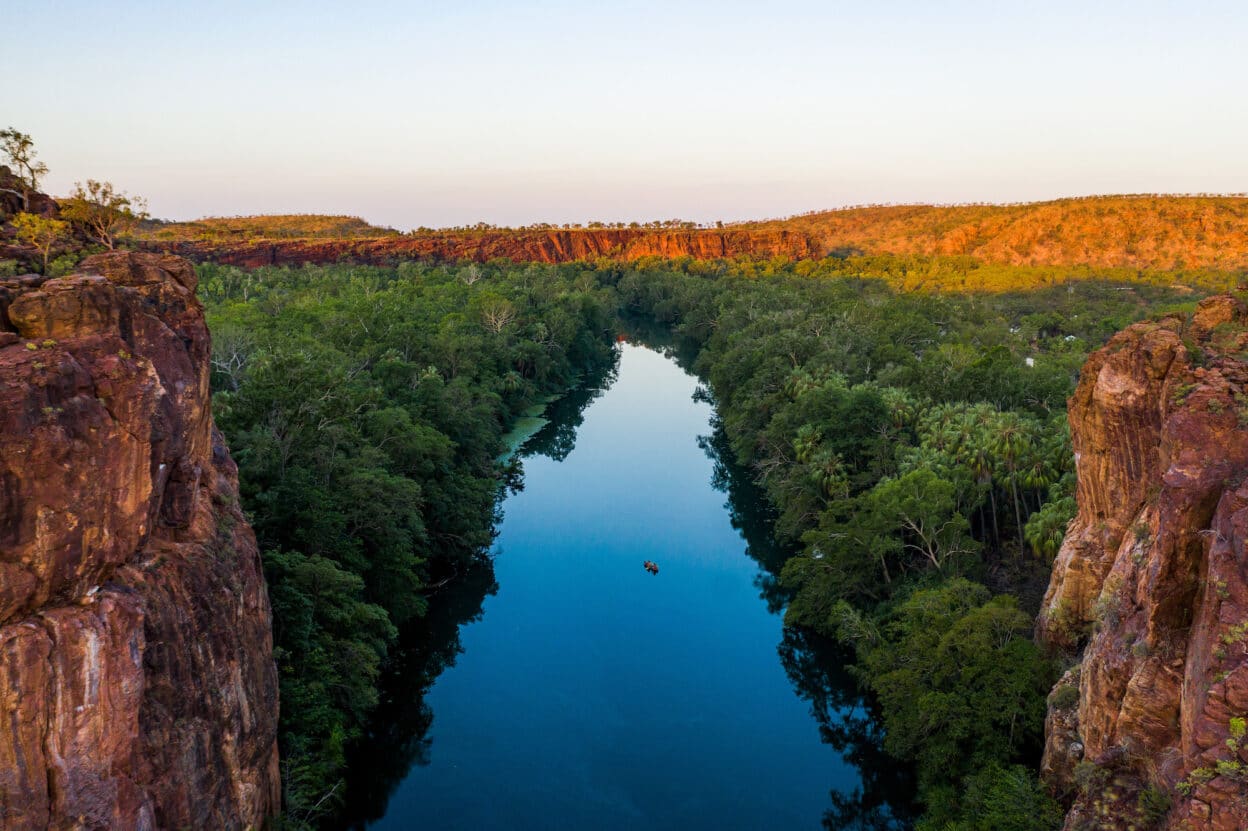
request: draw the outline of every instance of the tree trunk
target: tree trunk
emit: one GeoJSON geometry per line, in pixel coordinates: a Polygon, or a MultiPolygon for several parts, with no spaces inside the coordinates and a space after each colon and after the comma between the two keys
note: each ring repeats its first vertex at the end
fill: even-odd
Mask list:
{"type": "Polygon", "coordinates": [[[1010,480],[1013,498],[1019,544],[1020,544],[1020,551],[1025,549],[1025,545],[1019,500],[1017,485],[1015,480],[1012,476],[1010,480]]]}
{"type": "Polygon", "coordinates": [[[991,485],[989,492],[990,496],[992,520],[993,536],[993,540],[995,544],[1000,544],[1000,534],[998,524],[996,500],[995,499],[995,486],[991,485]]]}

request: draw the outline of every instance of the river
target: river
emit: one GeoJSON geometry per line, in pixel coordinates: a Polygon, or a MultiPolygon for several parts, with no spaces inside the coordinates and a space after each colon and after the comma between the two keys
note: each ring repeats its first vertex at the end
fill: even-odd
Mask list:
{"type": "Polygon", "coordinates": [[[414,645],[396,656],[373,733],[354,758],[347,805],[353,827],[376,829],[766,829],[906,827],[907,775],[878,752],[878,729],[831,645],[783,628],[774,573],[782,559],[769,544],[757,493],[740,473],[717,461],[712,406],[694,394],[699,381],[664,353],[626,342],[613,378],[552,408],[552,422],[523,448],[523,489],[505,497],[491,574],[473,575],[434,600],[432,612],[403,638],[414,645]],[[659,565],[655,576],[642,569],[647,559],[659,565]]]}

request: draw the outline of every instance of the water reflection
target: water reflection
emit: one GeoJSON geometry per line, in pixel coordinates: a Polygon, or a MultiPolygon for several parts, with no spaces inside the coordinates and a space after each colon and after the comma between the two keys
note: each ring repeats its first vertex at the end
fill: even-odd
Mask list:
{"type": "Polygon", "coordinates": [[[847,666],[853,657],[838,645],[813,633],[787,627],[778,650],[781,662],[798,695],[809,703],[823,741],[832,746],[859,770],[862,785],[851,792],[831,791],[832,806],[824,815],[823,824],[826,829],[860,829],[874,831],[893,831],[910,827],[916,814],[912,798],[916,788],[911,771],[884,752],[878,716],[866,701],[847,666]]]}
{"type": "MultiPolygon", "coordinates": [[[[859,770],[862,785],[848,793],[834,788],[830,792],[832,805],[823,816],[824,828],[869,831],[894,831],[911,827],[918,813],[913,797],[916,789],[912,770],[883,751],[883,735],[878,718],[851,672],[853,656],[849,650],[815,633],[786,627],[777,652],[797,695],[808,702],[822,740],[833,747],[859,770]]],[[[774,534],[775,514],[762,488],[748,471],[736,463],[718,412],[714,414],[711,434],[698,436],[698,445],[714,464],[711,487],[727,495],[726,507],[732,524],[746,542],[746,554],[760,565],[754,583],[769,611],[780,615],[792,596],[781,584],[778,575],[792,551],[777,541],[774,534]]],[[[631,338],[663,353],[688,372],[694,372],[697,347],[643,321],[630,322],[631,338]]],[[[699,386],[693,397],[714,405],[713,397],[705,386],[699,386]]]]}
{"type": "MultiPolygon", "coordinates": [[[[490,565],[434,596],[429,615],[406,632],[385,678],[374,727],[354,755],[348,798],[352,826],[467,828],[685,828],[823,827],[889,830],[909,825],[911,785],[904,770],[882,754],[876,720],[845,667],[846,656],[826,640],[781,628],[776,617],[788,598],[776,578],[787,553],[772,540],[772,518],[755,483],[730,461],[723,434],[714,421],[707,436],[708,407],[689,401],[696,382],[647,350],[626,348],[632,369],[596,380],[551,408],[552,422],[530,440],[521,456],[530,462],[529,492],[510,498],[497,584],[490,565]],[[468,630],[465,659],[431,691],[435,681],[462,653],[462,626],[482,617],[483,603],[490,613],[468,630]],[[659,559],[665,567],[657,580],[639,573],[642,557],[659,559]],[[439,715],[437,747],[430,747],[431,726],[439,715]],[[586,420],[587,409],[609,389],[611,393],[586,420]],[[723,494],[732,527],[723,521],[723,494]],[[738,557],[743,537],[749,559],[738,557]]],[[[653,344],[682,367],[689,367],[689,352],[670,342],[653,344]]]]}
{"type": "Polygon", "coordinates": [[[577,429],[583,424],[585,410],[613,384],[618,374],[618,351],[616,359],[606,367],[593,373],[586,381],[563,397],[551,403],[547,408],[545,416],[550,422],[526,442],[519,455],[520,460],[542,455],[558,462],[564,460],[575,446],[577,429]]]}
{"type": "Polygon", "coordinates": [[[729,496],[725,506],[729,512],[732,527],[740,533],[747,544],[746,554],[758,563],[760,567],[754,583],[771,613],[780,614],[791,598],[790,594],[779,582],[780,571],[791,552],[776,541],[773,531],[775,516],[760,486],[742,469],[731,461],[731,448],[717,416],[713,423],[714,430],[710,435],[698,437],[698,444],[715,465],[711,486],[729,496]]]}
{"type": "Polygon", "coordinates": [[[367,732],[352,755],[348,770],[345,826],[360,828],[384,815],[391,795],[413,766],[429,764],[429,741],[426,736],[434,718],[424,696],[442,672],[453,665],[463,650],[459,636],[461,625],[480,619],[485,598],[498,590],[491,561],[485,560],[431,597],[427,614],[406,627],[392,653],[380,685],[380,700],[367,732]]]}
{"type": "MultiPolygon", "coordinates": [[[[861,829],[865,831],[893,831],[910,827],[916,814],[912,798],[916,788],[910,769],[883,752],[883,736],[878,720],[849,669],[854,656],[841,646],[815,633],[786,627],[777,653],[797,695],[808,702],[822,740],[833,747],[859,770],[862,785],[848,793],[833,788],[831,792],[832,807],[826,811],[822,822],[826,829],[861,829]]],[[[716,418],[712,435],[699,437],[699,444],[715,464],[712,486],[727,494],[731,522],[747,542],[746,553],[761,566],[754,582],[770,611],[781,613],[791,596],[779,581],[779,573],[790,552],[775,540],[773,529],[774,514],[762,490],[749,473],[734,462],[723,427],[716,418]]]]}
{"type": "MultiPolygon", "coordinates": [[[[787,628],[778,649],[781,663],[798,696],[810,703],[810,713],[819,727],[820,737],[860,770],[862,785],[849,793],[831,790],[832,807],[824,813],[824,829],[886,831],[909,829],[918,814],[914,803],[915,781],[910,768],[886,754],[880,722],[849,669],[854,658],[850,650],[810,631],[787,628]]],[[[758,482],[736,462],[717,412],[709,435],[698,435],[698,445],[715,465],[710,486],[729,496],[725,506],[734,527],[746,541],[745,553],[760,566],[753,582],[771,613],[780,615],[793,595],[780,584],[780,571],[793,552],[775,540],[775,513],[758,482]]],[[[688,345],[666,341],[660,349],[689,372],[697,352],[688,345]]],[[[699,387],[693,396],[714,405],[714,399],[706,387],[699,387]]],[[[664,334],[649,332],[648,337],[660,342],[664,334]]]]}
{"type": "MultiPolygon", "coordinates": [[[[429,596],[428,614],[405,627],[391,653],[379,685],[380,700],[364,736],[350,751],[344,812],[326,826],[363,829],[386,814],[391,796],[413,767],[430,764],[431,740],[428,736],[435,715],[426,702],[426,693],[463,651],[460,635],[462,626],[481,620],[485,599],[498,591],[492,559],[483,556],[473,567],[429,596]]],[[[611,364],[593,373],[584,383],[548,407],[546,416],[551,421],[527,441],[518,459],[546,456],[557,461],[566,457],[573,447],[587,407],[615,382],[619,355],[611,364]]],[[[524,487],[520,468],[512,468],[504,483],[512,493],[524,487]]]]}

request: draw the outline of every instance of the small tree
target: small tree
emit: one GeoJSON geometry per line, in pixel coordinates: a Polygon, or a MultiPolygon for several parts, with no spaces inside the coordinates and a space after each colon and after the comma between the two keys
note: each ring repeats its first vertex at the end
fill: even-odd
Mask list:
{"type": "Polygon", "coordinates": [[[81,228],[87,235],[113,250],[118,236],[127,232],[139,221],[148,217],[145,200],[139,197],[132,197],[121,191],[116,190],[110,182],[104,182],[88,179],[85,189],[81,183],[76,183],[72,195],[62,202],[61,215],[81,228]]]}
{"type": "Polygon", "coordinates": [[[481,279],[483,275],[482,271],[478,265],[474,263],[460,270],[459,277],[465,285],[472,286],[481,279]]]}
{"type": "MultiPolygon", "coordinates": [[[[45,163],[36,160],[37,153],[34,148],[33,140],[29,134],[22,133],[11,127],[0,132],[0,149],[14,168],[18,176],[31,191],[37,191],[40,178],[49,172],[45,163]]],[[[20,194],[23,201],[23,207],[29,209],[29,192],[23,190],[20,194]]]]}
{"type": "Polygon", "coordinates": [[[507,298],[491,293],[481,296],[480,307],[481,314],[485,327],[496,334],[501,333],[515,318],[517,314],[515,307],[507,298]]]}
{"type": "Polygon", "coordinates": [[[65,237],[68,231],[68,223],[60,220],[47,218],[34,214],[23,212],[17,214],[12,221],[18,240],[33,246],[42,254],[42,270],[46,275],[48,268],[48,260],[51,249],[60,240],[65,237]]]}

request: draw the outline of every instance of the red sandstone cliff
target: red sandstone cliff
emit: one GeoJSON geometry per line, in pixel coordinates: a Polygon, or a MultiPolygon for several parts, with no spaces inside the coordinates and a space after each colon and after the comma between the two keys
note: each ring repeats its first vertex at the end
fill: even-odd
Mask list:
{"type": "Polygon", "coordinates": [[[209,339],[190,264],[175,257],[117,252],[88,258],[74,276],[52,279],[31,276],[0,281],[0,718],[0,828],[256,828],[280,807],[276,738],[277,680],[271,652],[270,612],[255,540],[238,507],[236,471],[209,410],[209,339]]]}
{"type": "Polygon", "coordinates": [[[1162,828],[1189,831],[1237,831],[1248,827],[1248,744],[1241,719],[1248,716],[1248,480],[1248,309],[1241,301],[1224,295],[1204,300],[1191,320],[1173,317],[1129,327],[1089,358],[1068,410],[1078,471],[1078,509],[1056,561],[1038,625],[1042,639],[1069,647],[1087,640],[1080,663],[1060,681],[1051,697],[1043,772],[1053,786],[1074,798],[1066,829],[1162,828]]]}
{"type": "Polygon", "coordinates": [[[609,229],[605,230],[500,231],[459,233],[450,231],[410,236],[391,236],[357,239],[299,239],[229,243],[197,242],[146,243],[151,247],[198,259],[209,259],[245,267],[272,265],[333,262],[343,257],[362,263],[380,264],[396,258],[426,257],[449,261],[468,260],[483,262],[500,257],[521,262],[561,263],[604,257],[630,261],[649,256],[672,257],[690,256],[696,259],[779,256],[795,259],[822,256],[818,247],[804,235],[781,230],[713,230],[669,231],[609,229]]]}
{"type": "Polygon", "coordinates": [[[494,258],[555,263],[604,257],[628,261],[650,256],[707,259],[746,257],[820,258],[835,253],[966,256],[991,264],[1149,269],[1205,268],[1231,270],[1248,268],[1248,198],[1218,196],[1105,196],[1014,205],[906,205],[846,209],[715,229],[681,230],[636,228],[548,230],[435,231],[409,236],[393,234],[362,237],[367,226],[343,226],[339,218],[292,217],[286,238],[222,241],[198,238],[209,228],[264,236],[283,229],[279,217],[243,218],[164,225],[160,236],[149,236],[145,244],[155,249],[247,267],[334,261],[340,258],[375,264],[405,257],[487,261],[494,258]],[[348,227],[350,237],[301,236],[301,227],[348,227]]]}

